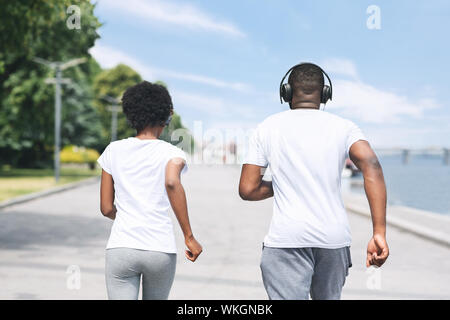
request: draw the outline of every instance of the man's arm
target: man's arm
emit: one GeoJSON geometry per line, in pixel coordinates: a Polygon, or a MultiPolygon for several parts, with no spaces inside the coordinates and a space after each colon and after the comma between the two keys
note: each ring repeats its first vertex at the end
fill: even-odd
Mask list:
{"type": "Polygon", "coordinates": [[[242,168],[239,186],[239,193],[240,197],[244,200],[254,201],[261,200],[272,197],[273,193],[272,182],[263,180],[263,176],[261,173],[262,167],[256,165],[248,164],[244,164],[242,168]]]}
{"type": "Polygon", "coordinates": [[[180,175],[183,168],[184,168],[185,164],[180,158],[176,158],[169,161],[166,167],[165,180],[165,186],[171,206],[177,218],[185,238],[185,243],[188,249],[185,253],[186,258],[193,262],[195,261],[202,251],[202,247],[194,237],[191,228],[188,213],[185,191],[181,183],[180,175]]]}
{"type": "Polygon", "coordinates": [[[350,158],[354,163],[362,172],[364,179],[364,188],[370,206],[373,228],[373,236],[369,242],[367,250],[367,257],[366,262],[367,268],[371,265],[381,266],[386,260],[389,254],[389,249],[386,240],[386,199],[387,199],[385,182],[382,169],[376,155],[367,141],[360,140],[354,143],[351,147],[349,151],[350,158]]]}
{"type": "Polygon", "coordinates": [[[103,215],[113,220],[115,219],[117,210],[114,204],[114,194],[115,196],[114,187],[114,182],[112,176],[104,170],[102,170],[101,182],[100,195],[100,208],[103,215]]]}

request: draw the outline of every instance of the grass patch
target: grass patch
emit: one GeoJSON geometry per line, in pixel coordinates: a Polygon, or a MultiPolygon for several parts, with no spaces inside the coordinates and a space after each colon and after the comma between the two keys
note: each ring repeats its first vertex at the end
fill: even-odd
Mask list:
{"type": "Polygon", "coordinates": [[[94,176],[100,175],[101,169],[91,170],[87,168],[65,168],[61,168],[59,183],[55,182],[53,169],[23,169],[11,168],[13,169],[3,168],[0,171],[0,201],[2,201],[26,194],[43,190],[68,183],[77,181],[94,176]]]}

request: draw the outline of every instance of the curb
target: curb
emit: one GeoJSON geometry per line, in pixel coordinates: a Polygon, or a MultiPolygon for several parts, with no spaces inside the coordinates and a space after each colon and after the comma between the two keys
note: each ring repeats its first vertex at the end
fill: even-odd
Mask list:
{"type": "Polygon", "coordinates": [[[96,177],[87,178],[80,181],[70,183],[60,186],[41,191],[32,193],[25,195],[16,197],[12,199],[0,202],[0,209],[37,199],[43,197],[61,192],[72,189],[82,186],[91,184],[100,180],[100,176],[94,176],[96,177]]]}
{"type": "MultiPolygon", "coordinates": [[[[450,237],[446,233],[442,232],[410,222],[406,220],[397,217],[387,216],[386,222],[387,224],[396,228],[413,234],[420,237],[444,246],[450,248],[450,237]]],[[[370,218],[371,216],[367,209],[360,205],[354,204],[346,204],[346,208],[351,212],[356,214],[370,218]]]]}

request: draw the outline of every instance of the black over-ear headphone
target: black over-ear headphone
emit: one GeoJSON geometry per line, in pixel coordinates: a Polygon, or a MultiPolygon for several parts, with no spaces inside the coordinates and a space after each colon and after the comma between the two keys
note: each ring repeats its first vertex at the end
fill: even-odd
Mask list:
{"type": "Polygon", "coordinates": [[[280,103],[286,102],[290,103],[292,100],[292,93],[293,95],[292,89],[289,83],[283,83],[285,79],[290,73],[293,69],[301,65],[307,65],[305,64],[313,65],[319,68],[326,77],[328,79],[329,85],[324,85],[321,95],[321,103],[325,104],[328,100],[332,100],[332,84],[330,79],[326,72],[322,68],[315,64],[311,63],[299,63],[289,69],[282,79],[280,85],[280,103]]]}

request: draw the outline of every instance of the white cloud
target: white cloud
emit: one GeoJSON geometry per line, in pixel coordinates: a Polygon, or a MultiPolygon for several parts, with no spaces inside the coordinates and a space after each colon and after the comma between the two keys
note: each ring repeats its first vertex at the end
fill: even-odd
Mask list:
{"type": "MultiPolygon", "coordinates": [[[[403,130],[402,126],[412,119],[421,119],[426,117],[426,111],[440,107],[439,103],[435,100],[432,88],[426,92],[422,98],[414,100],[409,97],[393,92],[379,88],[359,80],[358,71],[354,63],[350,60],[328,59],[328,63],[322,64],[324,69],[337,76],[332,78],[334,88],[333,99],[327,105],[327,110],[335,110],[342,115],[358,121],[363,121],[371,128],[368,135],[373,138],[378,146],[407,143],[409,137],[416,136],[415,140],[419,143],[420,137],[420,132],[403,130]],[[389,138],[395,130],[388,124],[394,124],[398,128],[395,140],[389,138]],[[375,128],[369,125],[376,124],[375,128]],[[409,136],[406,132],[410,132],[409,136]]],[[[271,95],[263,99],[261,106],[256,99],[249,104],[232,101],[226,97],[204,95],[199,93],[182,91],[172,88],[171,92],[176,106],[186,110],[193,110],[202,119],[208,119],[207,127],[230,127],[241,128],[254,126],[256,122],[262,121],[269,113],[278,111],[276,107],[278,104],[271,95]],[[234,117],[236,121],[230,120],[234,117]]],[[[124,63],[135,69],[145,78],[151,81],[168,78],[179,79],[220,88],[225,88],[240,92],[256,92],[249,85],[235,82],[228,82],[207,76],[173,71],[149,66],[142,62],[117,49],[96,44],[90,51],[94,58],[105,68],[110,68],[120,63],[124,63]]]]}
{"type": "Polygon", "coordinates": [[[423,117],[424,111],[430,109],[439,107],[439,104],[432,98],[424,98],[416,101],[412,101],[405,96],[399,95],[391,92],[376,88],[368,84],[359,81],[338,79],[334,81],[333,102],[329,103],[331,107],[339,109],[346,115],[370,123],[397,123],[403,120],[403,116],[409,116],[417,119],[423,117]]]}
{"type": "Polygon", "coordinates": [[[417,119],[423,117],[425,110],[439,107],[439,104],[432,97],[427,97],[413,101],[405,96],[399,95],[393,92],[377,88],[360,80],[358,71],[356,66],[351,60],[336,58],[327,58],[322,63],[323,69],[329,73],[338,76],[336,79],[332,79],[333,87],[333,99],[329,104],[330,108],[335,108],[340,110],[345,116],[371,123],[398,123],[404,120],[404,116],[415,118],[417,119]]]}
{"type": "Polygon", "coordinates": [[[244,37],[245,34],[229,22],[219,21],[214,17],[194,6],[186,3],[169,1],[153,0],[108,0],[106,1],[101,1],[101,5],[117,10],[123,13],[128,13],[134,16],[148,20],[166,23],[179,26],[184,28],[197,29],[231,35],[233,36],[244,37]]]}
{"type": "Polygon", "coordinates": [[[219,116],[225,114],[226,108],[224,101],[218,98],[215,98],[198,95],[181,91],[174,91],[172,95],[173,95],[174,105],[180,105],[180,104],[189,109],[193,109],[205,113],[210,114],[214,114],[219,116]]]}
{"type": "Polygon", "coordinates": [[[329,74],[332,74],[330,73],[341,75],[348,76],[354,79],[358,79],[358,74],[357,69],[355,65],[352,61],[345,59],[334,58],[330,58],[325,60],[321,63],[322,68],[329,74]]]}
{"type": "MultiPolygon", "coordinates": [[[[111,68],[120,63],[124,63],[137,71],[146,79],[150,81],[163,80],[166,78],[174,78],[221,88],[225,88],[242,92],[247,91],[252,88],[248,84],[226,82],[215,78],[194,74],[182,73],[148,66],[136,59],[121,51],[111,47],[99,45],[96,45],[90,49],[90,53],[100,64],[104,68],[111,68]]],[[[254,118],[256,107],[245,104],[232,102],[228,99],[217,96],[209,96],[196,93],[179,90],[175,88],[171,88],[171,94],[176,108],[180,107],[186,110],[196,110],[200,117],[206,115],[213,116],[218,119],[222,119],[234,116],[243,119],[254,118]]]]}
{"type": "Polygon", "coordinates": [[[251,88],[247,84],[236,82],[230,83],[217,79],[205,76],[198,75],[194,74],[181,73],[167,70],[157,69],[155,71],[160,73],[165,76],[177,79],[185,80],[200,83],[209,85],[221,88],[227,88],[232,89],[238,91],[245,91],[251,88]]]}
{"type": "Polygon", "coordinates": [[[162,80],[167,77],[168,78],[179,79],[204,84],[215,87],[222,88],[226,88],[243,92],[252,88],[249,85],[237,82],[228,82],[211,77],[188,73],[182,73],[174,71],[146,65],[137,59],[121,51],[111,47],[96,44],[89,52],[99,63],[104,68],[111,68],[120,63],[124,63],[134,69],[149,81],[162,80]]]}
{"type": "Polygon", "coordinates": [[[101,66],[103,68],[114,68],[117,64],[122,63],[127,65],[134,69],[145,77],[153,78],[153,70],[144,65],[134,58],[121,51],[111,47],[96,44],[96,45],[89,50],[89,52],[101,66]]]}
{"type": "Polygon", "coordinates": [[[415,147],[432,145],[446,145],[443,136],[443,126],[438,125],[434,120],[435,125],[430,128],[429,121],[418,127],[413,126],[411,120],[430,120],[426,112],[431,109],[442,107],[433,97],[435,92],[431,86],[422,91],[422,98],[416,99],[376,87],[360,80],[357,68],[351,60],[331,58],[324,61],[322,65],[326,71],[331,73],[337,77],[333,80],[333,101],[329,102],[329,108],[334,109],[344,116],[356,120],[366,122],[362,128],[374,147],[415,147]]]}
{"type": "Polygon", "coordinates": [[[235,102],[215,96],[216,97],[207,96],[173,89],[172,94],[175,106],[181,106],[184,108],[202,112],[199,114],[202,118],[206,114],[214,116],[216,119],[220,119],[234,117],[238,118],[241,121],[245,121],[245,119],[254,119],[256,107],[254,106],[235,102]]]}

